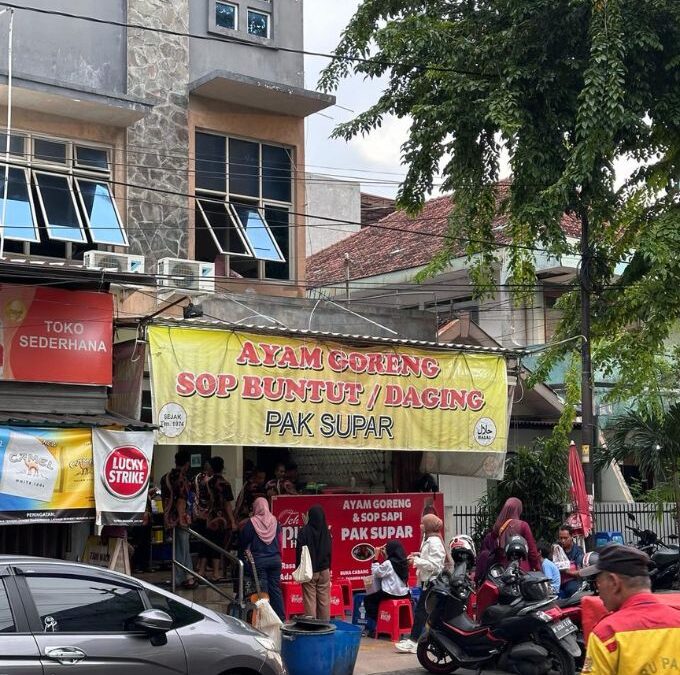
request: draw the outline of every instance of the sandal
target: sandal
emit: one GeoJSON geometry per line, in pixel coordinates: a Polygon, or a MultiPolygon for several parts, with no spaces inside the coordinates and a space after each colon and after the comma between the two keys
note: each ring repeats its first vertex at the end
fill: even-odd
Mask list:
{"type": "Polygon", "coordinates": [[[199,585],[198,582],[194,579],[190,580],[187,580],[181,584],[182,588],[186,589],[187,590],[192,590],[197,589],[199,585]]]}

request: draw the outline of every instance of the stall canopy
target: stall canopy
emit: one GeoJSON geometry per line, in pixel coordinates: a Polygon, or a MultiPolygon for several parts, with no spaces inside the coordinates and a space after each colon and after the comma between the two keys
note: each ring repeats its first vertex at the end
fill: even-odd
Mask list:
{"type": "Polygon", "coordinates": [[[427,451],[475,453],[482,463],[486,457],[502,464],[507,444],[507,352],[432,343],[305,332],[237,328],[196,322],[189,325],[155,324],[148,327],[154,421],[158,426],[158,444],[233,445],[427,451]]]}

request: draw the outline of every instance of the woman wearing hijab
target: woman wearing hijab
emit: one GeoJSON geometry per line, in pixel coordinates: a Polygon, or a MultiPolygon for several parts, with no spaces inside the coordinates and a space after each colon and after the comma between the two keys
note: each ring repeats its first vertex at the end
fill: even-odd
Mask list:
{"type": "Polygon", "coordinates": [[[421,528],[423,539],[420,551],[408,556],[407,560],[416,569],[419,586],[423,589],[421,593],[415,610],[414,621],[409,637],[395,644],[396,650],[403,653],[417,653],[417,642],[425,626],[427,615],[425,607],[425,587],[432,580],[444,569],[445,563],[451,563],[450,554],[447,554],[441,535],[443,521],[437,516],[433,514],[425,514],[421,521],[421,528]]]}
{"type": "Polygon", "coordinates": [[[375,555],[376,562],[372,563],[371,570],[374,580],[374,591],[365,595],[364,606],[367,618],[377,622],[378,611],[381,600],[386,599],[399,599],[409,596],[408,579],[409,573],[407,556],[403,545],[396,540],[392,540],[382,547],[376,548],[375,555]],[[384,562],[377,562],[381,557],[385,557],[384,562]]]}
{"type": "Polygon", "coordinates": [[[282,565],[280,539],[280,526],[275,516],[270,512],[267,500],[260,496],[253,502],[253,515],[246,523],[240,533],[240,543],[243,551],[250,550],[259,580],[262,592],[268,593],[271,607],[283,622],[285,617],[282,594],[280,584],[282,565]]]}
{"type": "Polygon", "coordinates": [[[313,576],[310,581],[302,584],[303,598],[305,615],[315,618],[328,621],[330,617],[330,576],[331,554],[331,539],[324,511],[321,506],[315,505],[308,510],[307,524],[298,532],[296,555],[296,566],[300,565],[302,547],[306,545],[309,551],[312,565],[313,576]]]}
{"type": "Polygon", "coordinates": [[[521,561],[520,566],[523,571],[540,571],[541,568],[536,543],[528,523],[521,519],[523,507],[521,500],[512,497],[507,499],[497,518],[493,527],[483,540],[477,561],[475,578],[478,586],[484,581],[491,566],[495,564],[499,564],[505,567],[508,563],[505,553],[506,544],[509,538],[514,535],[520,535],[527,541],[528,549],[528,560],[521,561]]]}

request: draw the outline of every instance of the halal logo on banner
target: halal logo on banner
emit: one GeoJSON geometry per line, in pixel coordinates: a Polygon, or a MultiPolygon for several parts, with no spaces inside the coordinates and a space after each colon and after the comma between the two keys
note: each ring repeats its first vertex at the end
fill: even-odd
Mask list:
{"type": "Polygon", "coordinates": [[[115,497],[126,500],[135,498],[145,489],[148,483],[150,472],[150,463],[146,456],[139,448],[132,446],[120,446],[110,452],[106,459],[104,466],[103,479],[106,489],[115,497]]]}

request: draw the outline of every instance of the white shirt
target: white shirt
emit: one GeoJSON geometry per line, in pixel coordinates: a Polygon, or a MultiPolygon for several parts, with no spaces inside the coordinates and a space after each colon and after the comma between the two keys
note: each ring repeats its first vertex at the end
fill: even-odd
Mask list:
{"type": "Polygon", "coordinates": [[[416,556],[414,560],[414,565],[417,571],[418,579],[420,583],[424,584],[435,577],[443,570],[446,557],[444,545],[439,536],[429,536],[423,543],[420,551],[416,556]]]}
{"type": "Polygon", "coordinates": [[[390,561],[387,560],[381,563],[374,562],[371,567],[371,571],[379,587],[386,593],[396,596],[404,596],[408,594],[409,590],[407,585],[396,573],[390,561]]]}

